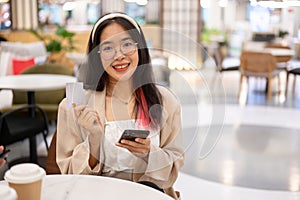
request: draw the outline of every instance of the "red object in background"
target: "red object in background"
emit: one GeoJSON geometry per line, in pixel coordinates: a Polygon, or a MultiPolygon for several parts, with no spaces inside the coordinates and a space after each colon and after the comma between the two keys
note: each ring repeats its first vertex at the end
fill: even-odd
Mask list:
{"type": "Polygon", "coordinates": [[[16,76],[17,75],[21,73],[26,69],[33,66],[34,65],[35,65],[34,57],[29,59],[24,60],[14,59],[12,61],[13,68],[13,72],[16,76]]]}

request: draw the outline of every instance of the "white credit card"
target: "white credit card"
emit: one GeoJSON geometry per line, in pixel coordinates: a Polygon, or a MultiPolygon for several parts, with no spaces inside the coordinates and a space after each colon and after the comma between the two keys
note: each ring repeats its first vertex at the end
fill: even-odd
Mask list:
{"type": "Polygon", "coordinates": [[[67,105],[68,109],[71,109],[73,104],[77,105],[76,106],[85,104],[84,103],[84,94],[83,83],[81,82],[74,82],[70,83],[66,83],[66,93],[67,105]]]}

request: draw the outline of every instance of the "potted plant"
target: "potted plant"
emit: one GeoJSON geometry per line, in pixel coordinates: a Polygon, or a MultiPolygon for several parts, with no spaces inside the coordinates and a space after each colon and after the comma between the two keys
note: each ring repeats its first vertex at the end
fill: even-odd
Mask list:
{"type": "Polygon", "coordinates": [[[212,44],[218,44],[218,47],[221,49],[222,55],[227,56],[228,41],[226,32],[214,28],[210,28],[204,27],[202,32],[201,35],[201,39],[204,44],[208,46],[212,44]]]}
{"type": "Polygon", "coordinates": [[[289,34],[289,32],[284,30],[279,29],[278,33],[278,37],[283,38],[289,34]]]}
{"type": "Polygon", "coordinates": [[[45,34],[44,27],[40,27],[40,29],[38,30],[30,29],[31,34],[32,33],[39,39],[45,43],[46,49],[49,52],[58,52],[63,50],[64,51],[71,51],[75,50],[73,38],[75,35],[75,33],[73,32],[68,31],[68,30],[61,26],[58,26],[54,34],[50,34],[46,33],[45,34]]]}
{"type": "Polygon", "coordinates": [[[65,28],[61,26],[58,26],[55,32],[51,34],[52,33],[45,33],[43,25],[39,30],[33,30],[35,29],[28,30],[32,33],[39,39],[45,43],[46,50],[50,53],[47,59],[48,64],[49,63],[58,63],[62,64],[67,65],[71,68],[75,67],[74,66],[74,63],[70,59],[65,56],[66,52],[70,52],[75,50],[76,49],[74,45],[74,39],[75,33],[69,31],[65,28]]]}

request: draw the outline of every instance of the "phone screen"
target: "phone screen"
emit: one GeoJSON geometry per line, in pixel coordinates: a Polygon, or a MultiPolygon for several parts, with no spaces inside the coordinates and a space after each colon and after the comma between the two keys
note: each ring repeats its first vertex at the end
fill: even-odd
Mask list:
{"type": "Polygon", "coordinates": [[[151,133],[147,130],[141,130],[129,129],[125,129],[123,133],[119,141],[119,142],[123,139],[129,140],[131,141],[135,141],[135,138],[143,138],[143,139],[147,138],[147,136],[151,133]]]}

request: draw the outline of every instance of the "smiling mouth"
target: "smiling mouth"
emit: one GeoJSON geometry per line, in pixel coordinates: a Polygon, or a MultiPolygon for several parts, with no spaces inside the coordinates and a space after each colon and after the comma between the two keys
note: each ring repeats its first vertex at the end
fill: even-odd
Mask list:
{"type": "Polygon", "coordinates": [[[124,65],[113,66],[113,68],[118,69],[123,69],[129,66],[129,64],[122,64],[124,65]]]}
{"type": "Polygon", "coordinates": [[[129,67],[129,62],[128,64],[116,65],[112,67],[118,72],[121,72],[126,71],[129,67]]]}

